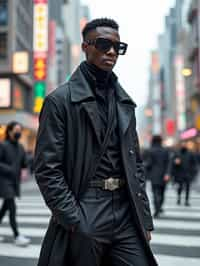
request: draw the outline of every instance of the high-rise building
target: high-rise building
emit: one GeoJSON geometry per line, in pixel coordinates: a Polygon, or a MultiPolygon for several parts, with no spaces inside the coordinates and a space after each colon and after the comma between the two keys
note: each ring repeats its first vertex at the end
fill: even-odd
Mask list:
{"type": "Polygon", "coordinates": [[[0,3],[0,123],[1,127],[0,134],[1,139],[3,136],[5,127],[8,122],[12,120],[16,120],[22,124],[24,128],[23,141],[27,148],[32,148],[37,128],[37,118],[32,114],[33,102],[33,92],[32,88],[33,84],[32,73],[32,61],[33,39],[33,0],[1,0],[0,3]]]}
{"type": "Polygon", "coordinates": [[[73,71],[83,58],[83,55],[81,49],[81,29],[88,20],[89,16],[89,10],[87,6],[82,6],[80,0],[58,0],[60,1],[49,0],[49,39],[48,72],[48,88],[47,93],[51,92],[58,84],[62,83],[68,79],[71,75],[73,71]]]}
{"type": "Polygon", "coordinates": [[[187,58],[192,74],[190,78],[191,79],[189,84],[188,85],[187,89],[188,93],[188,123],[190,127],[197,127],[198,130],[200,130],[200,34],[199,36],[200,30],[200,14],[199,16],[200,8],[199,1],[197,0],[191,0],[190,3],[188,14],[187,18],[190,26],[189,29],[189,38],[190,40],[188,49],[187,58]]]}
{"type": "MultiPolygon", "coordinates": [[[[186,17],[191,0],[176,0],[174,7],[170,9],[169,13],[165,18],[165,28],[163,33],[158,38],[158,54],[160,66],[159,69],[159,77],[157,82],[159,87],[159,105],[157,104],[160,108],[161,133],[166,140],[170,140],[170,144],[179,140],[181,132],[187,128],[187,122],[186,118],[187,110],[187,99],[190,97],[187,88],[191,82],[189,82],[189,78],[185,79],[186,71],[189,71],[191,65],[187,59],[187,55],[189,48],[189,42],[188,25],[186,17]]],[[[152,82],[155,81],[152,77],[152,72],[150,72],[151,81],[149,88],[151,97],[152,95],[152,82]]],[[[148,103],[148,109],[154,109],[155,104],[154,101],[150,104],[148,103]]],[[[155,121],[155,116],[153,111],[152,116],[152,121],[155,121]]]]}
{"type": "Polygon", "coordinates": [[[48,83],[47,94],[49,93],[59,85],[57,84],[63,83],[66,79],[67,72],[70,67],[70,60],[67,58],[70,58],[70,51],[67,45],[68,45],[67,37],[67,33],[64,28],[64,23],[62,10],[64,5],[68,5],[70,1],[62,0],[55,1],[53,0],[49,0],[49,38],[48,61],[48,79],[47,77],[48,83]]]}
{"type": "Polygon", "coordinates": [[[83,54],[81,48],[81,40],[82,42],[81,30],[82,28],[89,19],[90,17],[89,9],[86,5],[81,5],[81,1],[79,0],[72,0],[68,2],[63,9],[63,19],[65,27],[65,32],[67,32],[67,37],[70,44],[71,56],[71,64],[70,73],[68,73],[68,77],[69,76],[83,59],[83,54]]]}

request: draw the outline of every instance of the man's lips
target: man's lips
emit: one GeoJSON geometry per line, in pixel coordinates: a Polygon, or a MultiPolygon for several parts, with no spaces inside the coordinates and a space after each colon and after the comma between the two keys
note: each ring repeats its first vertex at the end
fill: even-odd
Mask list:
{"type": "Polygon", "coordinates": [[[102,61],[106,64],[113,65],[117,62],[115,60],[109,59],[105,59],[102,61]]]}

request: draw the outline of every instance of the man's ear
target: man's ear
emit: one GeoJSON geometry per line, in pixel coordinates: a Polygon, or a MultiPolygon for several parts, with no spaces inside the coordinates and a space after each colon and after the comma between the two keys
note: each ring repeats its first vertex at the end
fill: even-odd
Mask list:
{"type": "Polygon", "coordinates": [[[85,53],[86,53],[88,45],[87,43],[83,41],[81,47],[82,47],[82,51],[85,53]]]}

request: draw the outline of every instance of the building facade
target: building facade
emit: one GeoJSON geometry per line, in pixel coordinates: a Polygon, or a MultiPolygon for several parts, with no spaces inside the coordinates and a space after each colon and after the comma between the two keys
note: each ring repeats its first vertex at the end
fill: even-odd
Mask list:
{"type": "MultiPolygon", "coordinates": [[[[160,90],[160,108],[161,134],[168,143],[173,144],[180,142],[184,134],[188,129],[200,127],[200,115],[198,116],[200,108],[199,85],[199,32],[199,13],[198,9],[200,4],[200,0],[176,0],[174,7],[170,9],[169,13],[165,18],[165,28],[163,33],[158,38],[158,54],[160,66],[159,69],[159,78],[158,82],[160,90]]],[[[152,88],[151,81],[149,90],[151,95],[152,88]]],[[[148,109],[153,108],[153,105],[148,104],[148,109]]],[[[155,120],[153,112],[152,114],[152,121],[155,120]]],[[[150,77],[152,77],[152,72],[150,72],[150,77]]]]}
{"type": "Polygon", "coordinates": [[[33,39],[33,0],[1,0],[0,3],[0,92],[0,139],[3,138],[5,127],[8,122],[12,120],[16,120],[22,124],[24,128],[23,141],[27,149],[31,149],[34,144],[34,140],[37,128],[37,118],[32,114],[33,102],[33,96],[32,61],[33,39]]]}

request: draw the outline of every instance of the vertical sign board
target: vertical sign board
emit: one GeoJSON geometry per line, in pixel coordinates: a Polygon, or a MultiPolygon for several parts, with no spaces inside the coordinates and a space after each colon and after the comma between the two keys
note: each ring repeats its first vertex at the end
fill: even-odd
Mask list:
{"type": "Polygon", "coordinates": [[[48,1],[46,0],[34,0],[34,34],[33,39],[34,61],[33,72],[34,80],[34,109],[33,111],[38,114],[41,110],[46,92],[46,85],[47,67],[47,63],[48,41],[48,1]]]}
{"type": "Polygon", "coordinates": [[[186,98],[185,89],[184,78],[182,74],[182,70],[184,66],[184,63],[183,56],[179,54],[175,56],[175,76],[176,94],[176,113],[177,127],[178,131],[181,131],[185,130],[186,126],[186,109],[185,96],[186,98]]]}

